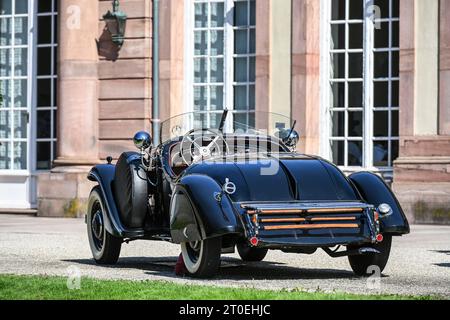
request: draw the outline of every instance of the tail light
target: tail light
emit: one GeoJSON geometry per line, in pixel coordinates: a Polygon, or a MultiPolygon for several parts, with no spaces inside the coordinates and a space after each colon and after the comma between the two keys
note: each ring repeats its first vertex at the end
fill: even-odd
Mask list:
{"type": "Polygon", "coordinates": [[[250,244],[255,247],[258,245],[259,241],[257,237],[252,237],[250,240],[250,244]]]}

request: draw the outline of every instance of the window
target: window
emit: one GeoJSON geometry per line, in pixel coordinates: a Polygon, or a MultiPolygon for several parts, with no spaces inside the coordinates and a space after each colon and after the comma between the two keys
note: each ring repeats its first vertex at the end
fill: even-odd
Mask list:
{"type": "Polygon", "coordinates": [[[57,115],[56,110],[57,71],[56,67],[57,55],[57,0],[41,0],[38,2],[37,23],[37,54],[36,58],[37,66],[36,111],[36,170],[49,170],[56,153],[56,127],[57,115]]]}
{"type": "Polygon", "coordinates": [[[232,110],[236,121],[245,124],[254,124],[255,95],[255,0],[231,0],[215,1],[195,0],[190,2],[193,7],[191,35],[193,42],[192,47],[188,46],[191,53],[193,67],[188,69],[191,74],[192,81],[186,81],[191,84],[189,90],[192,98],[188,103],[189,109],[198,112],[196,116],[199,121],[205,121],[210,127],[217,127],[220,120],[221,112],[224,108],[232,110]]]}
{"type": "Polygon", "coordinates": [[[56,58],[57,36],[56,32],[57,0],[37,0],[33,1],[19,0],[0,0],[0,93],[4,101],[0,104],[0,170],[17,171],[31,170],[35,168],[39,170],[46,170],[51,168],[51,163],[55,156],[56,140],[56,58]],[[36,47],[31,40],[29,28],[33,25],[37,27],[30,32],[34,32],[36,47]],[[33,168],[29,168],[29,162],[33,163],[33,168]],[[37,150],[35,154],[28,150],[37,150]]]}
{"type": "Polygon", "coordinates": [[[329,147],[330,157],[337,165],[347,168],[377,168],[381,171],[391,171],[394,160],[398,157],[399,139],[399,0],[324,0],[331,3],[329,23],[329,69],[327,75],[329,90],[326,94],[328,98],[326,103],[329,114],[329,147]]]}
{"type": "Polygon", "coordinates": [[[29,28],[28,1],[20,0],[0,0],[0,93],[2,97],[2,101],[0,104],[0,170],[19,171],[28,169],[28,142],[29,132],[28,128],[30,100],[28,95],[30,74],[32,71],[28,63],[29,47],[29,28]]]}

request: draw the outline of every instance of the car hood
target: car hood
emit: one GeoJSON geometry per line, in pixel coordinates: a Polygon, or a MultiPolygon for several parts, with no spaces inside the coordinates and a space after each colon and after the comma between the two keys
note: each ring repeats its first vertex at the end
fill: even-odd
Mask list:
{"type": "Polygon", "coordinates": [[[219,185],[223,185],[228,181],[236,185],[236,192],[230,195],[231,199],[236,202],[251,201],[267,201],[271,202],[280,201],[357,201],[361,200],[350,181],[345,177],[341,171],[329,162],[319,158],[301,155],[290,155],[281,157],[263,156],[242,158],[237,156],[221,159],[221,161],[214,160],[205,161],[193,165],[187,169],[184,175],[200,174],[208,176],[216,180],[219,185]]]}

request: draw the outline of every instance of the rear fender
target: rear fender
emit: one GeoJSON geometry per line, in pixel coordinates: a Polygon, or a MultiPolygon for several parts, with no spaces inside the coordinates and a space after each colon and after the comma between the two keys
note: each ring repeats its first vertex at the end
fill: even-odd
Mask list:
{"type": "Polygon", "coordinates": [[[175,188],[172,197],[171,204],[170,217],[171,233],[173,242],[178,243],[190,241],[197,241],[232,234],[244,234],[244,229],[242,223],[229,198],[225,193],[218,202],[216,195],[221,193],[221,186],[213,179],[205,175],[190,175],[181,179],[175,188]]]}
{"type": "Polygon", "coordinates": [[[115,166],[111,164],[105,164],[103,165],[98,165],[93,167],[89,173],[88,178],[90,181],[97,182],[100,188],[104,202],[105,207],[104,224],[107,231],[113,236],[121,238],[138,238],[144,235],[144,230],[129,230],[121,223],[117,206],[114,198],[113,187],[115,172],[115,166]]]}
{"type": "Polygon", "coordinates": [[[409,224],[405,215],[397,199],[394,194],[381,177],[375,174],[367,172],[352,173],[349,178],[357,188],[365,201],[377,207],[383,203],[390,205],[393,211],[392,215],[380,219],[380,228],[382,233],[396,235],[406,234],[410,232],[409,224]]]}

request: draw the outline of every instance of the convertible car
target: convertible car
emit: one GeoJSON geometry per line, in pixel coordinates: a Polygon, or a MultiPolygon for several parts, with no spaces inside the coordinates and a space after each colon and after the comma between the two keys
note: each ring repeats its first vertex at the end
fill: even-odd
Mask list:
{"type": "Polygon", "coordinates": [[[321,158],[294,152],[300,137],[295,130],[295,121],[277,114],[259,112],[253,115],[225,112],[221,113],[188,113],[169,119],[160,125],[158,146],[153,145],[151,136],[145,132],[139,132],[133,137],[138,152],[124,152],[114,166],[109,156],[106,163],[95,166],[88,175],[89,180],[97,182],[90,195],[86,218],[88,238],[94,259],[99,264],[115,264],[118,260],[122,244],[137,240],[157,240],[179,244],[186,269],[190,277],[213,277],[219,270],[221,254],[235,253],[236,248],[243,261],[262,261],[269,250],[279,250],[289,253],[312,254],[320,248],[333,258],[348,257],[352,269],[357,275],[364,276],[375,267],[381,272],[387,264],[393,237],[409,233],[408,222],[394,194],[380,177],[368,172],[359,172],[347,176],[331,163],[321,158]]]}

